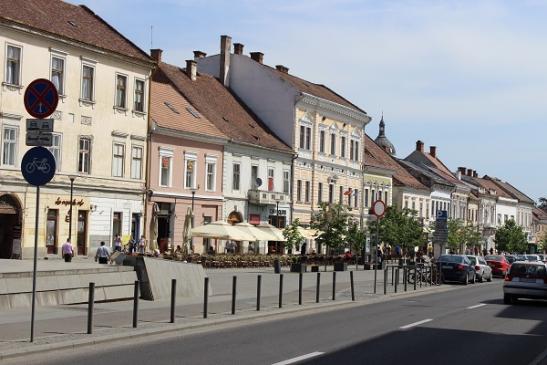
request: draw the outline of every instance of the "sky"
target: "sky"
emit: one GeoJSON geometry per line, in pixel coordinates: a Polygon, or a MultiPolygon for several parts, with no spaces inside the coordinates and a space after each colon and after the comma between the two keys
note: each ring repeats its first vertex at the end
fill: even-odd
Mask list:
{"type": "Polygon", "coordinates": [[[215,0],[71,0],[85,4],[145,51],[161,47],[166,62],[184,66],[185,60],[193,57],[192,50],[201,50],[210,54],[218,53],[220,34],[229,34],[234,41],[245,44],[245,52],[262,51],[267,65],[287,65],[290,73],[316,83],[325,84],[366,111],[374,119],[365,129],[374,139],[378,132],[378,123],[383,112],[388,136],[396,148],[398,157],[404,158],[414,149],[418,138],[427,146],[436,145],[438,157],[454,171],[459,165],[474,169],[481,175],[495,176],[511,183],[535,200],[547,194],[547,21],[547,0],[492,1],[488,0],[457,1],[369,0],[278,0],[274,1],[238,0],[225,1],[215,0]]]}

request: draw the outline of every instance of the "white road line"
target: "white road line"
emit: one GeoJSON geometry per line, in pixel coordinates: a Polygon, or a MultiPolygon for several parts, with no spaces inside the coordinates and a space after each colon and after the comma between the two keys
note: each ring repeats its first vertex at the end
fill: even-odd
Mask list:
{"type": "Polygon", "coordinates": [[[432,321],[434,319],[427,319],[420,321],[416,322],[400,327],[401,330],[405,330],[413,327],[418,326],[425,323],[432,321]]]}
{"type": "Polygon", "coordinates": [[[474,309],[479,308],[487,305],[483,303],[481,303],[473,306],[466,307],[468,308],[466,309],[474,309]]]}
{"type": "Polygon", "coordinates": [[[273,365],[286,365],[298,362],[304,360],[314,357],[324,354],[323,352],[314,352],[307,354],[303,355],[290,359],[279,362],[272,364],[273,365]]]}

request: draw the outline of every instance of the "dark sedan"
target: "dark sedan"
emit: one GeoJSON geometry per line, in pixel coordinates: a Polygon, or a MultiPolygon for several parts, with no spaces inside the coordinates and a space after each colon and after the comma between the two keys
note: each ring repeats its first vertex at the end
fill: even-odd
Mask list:
{"type": "Polygon", "coordinates": [[[475,267],[468,258],[466,255],[443,255],[439,257],[438,262],[442,275],[443,282],[448,281],[453,281],[462,283],[466,285],[470,282],[475,283],[476,277],[475,267]]]}

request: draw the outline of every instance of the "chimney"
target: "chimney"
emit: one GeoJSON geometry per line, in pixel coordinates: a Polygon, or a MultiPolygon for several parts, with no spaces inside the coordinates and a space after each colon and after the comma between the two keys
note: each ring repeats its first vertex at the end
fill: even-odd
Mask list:
{"type": "Polygon", "coordinates": [[[197,50],[195,50],[194,52],[193,50],[194,56],[194,60],[196,60],[201,59],[206,57],[208,55],[205,52],[197,50]]]}
{"type": "Polygon", "coordinates": [[[241,55],[243,54],[244,45],[240,43],[234,43],[234,54],[241,55]]]}
{"type": "Polygon", "coordinates": [[[229,87],[229,79],[230,59],[231,41],[231,37],[226,35],[222,35],[220,42],[220,71],[219,76],[220,80],[224,86],[229,87]]]}
{"type": "Polygon", "coordinates": [[[424,150],[424,143],[420,140],[419,139],[416,143],[416,151],[418,151],[423,152],[424,150]]]}
{"type": "Polygon", "coordinates": [[[467,176],[472,177],[473,175],[473,170],[471,169],[467,169],[467,176]]]}
{"type": "Polygon", "coordinates": [[[436,158],[436,146],[430,146],[430,155],[434,158],[436,158]]]}
{"type": "Polygon", "coordinates": [[[284,73],[288,73],[289,68],[285,66],[281,65],[276,65],[276,69],[279,71],[284,73]]]}
{"type": "Polygon", "coordinates": [[[262,52],[251,52],[250,55],[253,60],[261,64],[263,63],[263,59],[264,55],[262,52]]]}
{"type": "Polygon", "coordinates": [[[475,169],[474,171],[473,169],[473,176],[474,178],[478,178],[478,174],[475,169]]]}
{"type": "Polygon", "coordinates": [[[459,168],[456,174],[457,179],[460,180],[461,180],[462,176],[462,172],[459,168]]]}
{"type": "Polygon", "coordinates": [[[197,77],[197,62],[194,60],[186,60],[186,73],[187,75],[192,81],[196,81],[197,77]]]}
{"type": "Polygon", "coordinates": [[[150,52],[151,58],[157,62],[161,62],[162,60],[162,54],[163,50],[161,49],[151,49],[150,52]]]}
{"type": "Polygon", "coordinates": [[[465,175],[466,171],[466,168],[464,167],[458,167],[458,172],[459,172],[463,175],[465,175]]]}

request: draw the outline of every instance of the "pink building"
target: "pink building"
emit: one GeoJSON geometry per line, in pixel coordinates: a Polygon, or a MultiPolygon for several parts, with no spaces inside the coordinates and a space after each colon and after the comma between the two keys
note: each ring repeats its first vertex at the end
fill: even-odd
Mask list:
{"type": "MultiPolygon", "coordinates": [[[[160,64],[151,81],[149,162],[148,171],[148,184],[146,198],[146,235],[150,238],[154,218],[158,223],[158,244],[162,252],[172,245],[182,245],[184,224],[189,208],[194,206],[194,226],[200,225],[222,219],[223,198],[222,185],[223,149],[228,138],[190,103],[162,71],[161,50],[153,50],[152,56],[160,64]]],[[[194,253],[204,253],[210,245],[216,250],[217,241],[198,238],[193,238],[194,253]]],[[[196,79],[195,63],[189,63],[187,77],[196,79]]]]}

